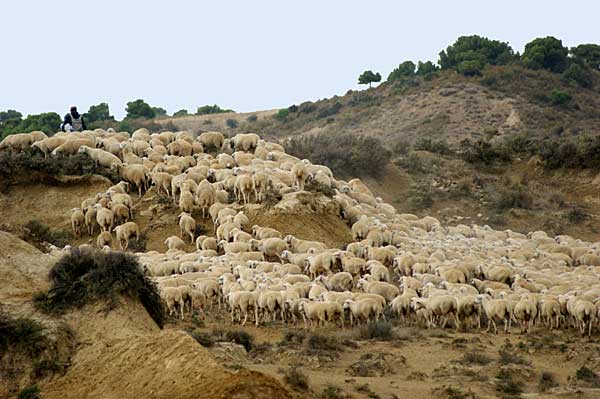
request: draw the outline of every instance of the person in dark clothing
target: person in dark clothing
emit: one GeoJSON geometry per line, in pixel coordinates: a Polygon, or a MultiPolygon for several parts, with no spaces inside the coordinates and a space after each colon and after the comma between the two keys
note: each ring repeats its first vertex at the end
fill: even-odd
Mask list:
{"type": "Polygon", "coordinates": [[[63,132],[72,131],[79,131],[86,130],[86,126],[82,115],[78,113],[76,106],[72,106],[69,113],[65,115],[63,122],[61,125],[61,129],[63,132]]]}

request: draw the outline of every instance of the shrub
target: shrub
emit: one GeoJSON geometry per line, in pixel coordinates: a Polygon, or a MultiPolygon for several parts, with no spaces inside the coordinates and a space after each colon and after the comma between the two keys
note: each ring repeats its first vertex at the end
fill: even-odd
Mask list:
{"type": "Polygon", "coordinates": [[[589,218],[589,216],[587,212],[582,208],[578,206],[574,206],[565,215],[568,221],[573,224],[578,224],[589,218]]]}
{"type": "Polygon", "coordinates": [[[280,345],[291,345],[302,344],[304,341],[306,337],[305,333],[302,331],[297,331],[291,330],[293,331],[286,331],[280,343],[280,345]]]}
{"type": "Polygon", "coordinates": [[[347,397],[344,393],[342,389],[336,386],[332,385],[328,385],[327,388],[326,386],[320,396],[321,399],[338,399],[345,398],[347,397]]]}
{"type": "Polygon", "coordinates": [[[308,378],[299,368],[294,367],[290,367],[288,370],[284,371],[284,381],[290,386],[294,389],[304,391],[308,390],[309,387],[308,378]]]}
{"type": "Polygon", "coordinates": [[[525,186],[519,185],[513,185],[506,187],[501,187],[498,192],[498,195],[494,198],[492,200],[497,210],[502,211],[514,208],[527,209],[531,209],[533,206],[533,198],[529,192],[527,191],[525,186]]]}
{"type": "Polygon", "coordinates": [[[543,38],[537,38],[525,45],[525,48],[521,58],[524,65],[529,68],[534,69],[547,69],[553,72],[557,72],[559,73],[565,70],[568,62],[568,49],[562,45],[562,41],[551,36],[543,38]]]}
{"type": "Polygon", "coordinates": [[[253,347],[254,343],[254,339],[252,335],[245,331],[241,330],[236,330],[234,331],[227,331],[225,337],[227,341],[233,342],[239,345],[242,345],[248,353],[253,347]]]}
{"type": "Polygon", "coordinates": [[[576,372],[575,376],[577,380],[582,381],[589,383],[594,387],[600,387],[600,376],[591,369],[586,366],[581,366],[576,372]]]}
{"type": "Polygon", "coordinates": [[[18,395],[18,399],[40,399],[39,395],[40,391],[39,387],[37,385],[33,385],[31,386],[26,388],[21,391],[18,395]]]}
{"type": "Polygon", "coordinates": [[[215,104],[213,105],[208,105],[202,106],[197,108],[196,115],[216,114],[223,113],[234,112],[233,110],[229,109],[223,109],[219,106],[215,104]]]}
{"type": "Polygon", "coordinates": [[[233,129],[238,127],[238,123],[237,120],[233,119],[227,119],[226,122],[226,126],[229,128],[233,129]]]}
{"type": "Polygon", "coordinates": [[[307,102],[301,103],[298,108],[298,113],[302,113],[307,114],[311,113],[317,110],[317,105],[312,102],[308,101],[307,102]]]}
{"type": "Polygon", "coordinates": [[[391,72],[388,77],[387,80],[391,82],[392,81],[401,79],[405,77],[410,77],[415,75],[415,71],[416,67],[414,63],[410,60],[402,63],[391,72]]]}
{"type": "Polygon", "coordinates": [[[496,384],[496,390],[505,396],[511,398],[515,397],[519,397],[523,391],[522,384],[519,383],[513,380],[513,377],[511,372],[507,370],[501,369],[496,376],[497,379],[496,384]]]}
{"type": "Polygon", "coordinates": [[[250,115],[245,119],[249,122],[252,123],[257,121],[258,119],[257,115],[253,114],[251,115],[250,115]]]}
{"type": "Polygon", "coordinates": [[[541,373],[540,379],[538,385],[538,389],[542,392],[546,392],[547,390],[552,388],[558,386],[558,383],[554,374],[550,372],[545,371],[541,373]]]}
{"type": "Polygon", "coordinates": [[[392,156],[379,139],[371,137],[351,134],[341,134],[334,136],[323,134],[319,134],[314,136],[293,138],[286,146],[287,152],[296,157],[310,159],[313,163],[325,165],[332,169],[335,174],[345,176],[380,176],[392,156]]]}
{"type": "Polygon", "coordinates": [[[382,341],[389,341],[394,339],[394,334],[392,330],[392,324],[388,322],[380,321],[372,323],[368,323],[362,326],[359,330],[359,338],[364,339],[382,341]]]}
{"type": "Polygon", "coordinates": [[[486,365],[492,362],[492,359],[488,356],[482,353],[473,351],[464,353],[460,363],[467,365],[473,364],[482,365],[486,365]]]}
{"type": "Polygon", "coordinates": [[[13,350],[21,352],[33,358],[38,357],[43,351],[46,345],[46,339],[43,326],[38,322],[32,319],[23,317],[17,318],[13,318],[6,314],[0,312],[0,355],[10,350],[13,350]]]}
{"type": "Polygon", "coordinates": [[[48,313],[62,314],[67,310],[73,308],[79,308],[98,301],[109,301],[109,310],[116,305],[119,296],[125,296],[140,301],[158,326],[162,328],[165,320],[165,311],[155,283],[143,274],[137,258],[132,255],[120,252],[104,252],[100,251],[84,252],[74,249],[71,253],[60,259],[51,269],[49,273],[50,287],[48,291],[40,293],[34,298],[36,307],[48,313]]]}
{"type": "Polygon", "coordinates": [[[154,109],[142,99],[138,99],[127,103],[126,112],[127,112],[126,119],[146,118],[144,119],[155,118],[156,114],[154,109]]]}
{"type": "Polygon", "coordinates": [[[498,65],[510,63],[515,57],[513,50],[507,43],[478,36],[479,35],[472,35],[470,36],[462,36],[457,39],[454,44],[439,53],[440,58],[438,63],[442,69],[457,69],[461,67],[461,63],[463,69],[468,68],[466,64],[471,65],[475,63],[482,68],[486,64],[498,65]]]}
{"type": "Polygon", "coordinates": [[[342,107],[342,104],[339,102],[335,102],[334,104],[327,106],[326,106],[319,111],[317,115],[317,119],[320,119],[327,118],[334,115],[338,113],[342,107]]]}
{"type": "Polygon", "coordinates": [[[514,349],[512,345],[507,341],[499,350],[499,363],[503,365],[513,364],[522,365],[527,365],[531,363],[529,362],[517,354],[514,349]]]}
{"type": "Polygon", "coordinates": [[[33,219],[24,224],[24,239],[27,241],[32,242],[38,245],[45,242],[52,244],[58,247],[63,247],[68,244],[69,240],[73,237],[71,231],[60,229],[52,229],[37,219],[33,219]]]}
{"type": "Polygon", "coordinates": [[[311,351],[317,352],[322,351],[342,351],[343,349],[337,340],[337,339],[323,335],[319,334],[311,334],[307,341],[307,346],[310,352],[311,351]]]}
{"type": "Polygon", "coordinates": [[[408,202],[412,210],[418,211],[431,208],[434,204],[433,193],[431,188],[429,184],[425,183],[419,184],[413,184],[413,185],[409,193],[409,198],[408,202]]]}
{"type": "Polygon", "coordinates": [[[490,141],[482,140],[478,140],[474,142],[468,139],[466,139],[460,142],[459,155],[466,161],[470,163],[482,163],[488,165],[497,162],[505,162],[510,161],[511,157],[509,152],[503,151],[497,146],[493,145],[490,141]]]}
{"type": "Polygon", "coordinates": [[[287,109],[280,109],[275,115],[275,119],[282,122],[286,120],[288,116],[290,111],[287,109]]]}
{"type": "Polygon", "coordinates": [[[562,106],[568,104],[571,100],[572,98],[568,93],[558,89],[554,89],[551,93],[550,98],[552,104],[558,106],[562,106]]]}
{"type": "Polygon", "coordinates": [[[586,88],[590,88],[593,84],[591,72],[586,68],[576,63],[571,63],[571,65],[567,68],[563,74],[563,76],[566,80],[570,80],[576,82],[580,86],[586,88]]]}
{"type": "Polygon", "coordinates": [[[415,150],[426,151],[443,155],[448,155],[452,153],[450,147],[446,141],[442,139],[437,141],[435,141],[430,138],[420,138],[416,140],[414,147],[415,150]]]}

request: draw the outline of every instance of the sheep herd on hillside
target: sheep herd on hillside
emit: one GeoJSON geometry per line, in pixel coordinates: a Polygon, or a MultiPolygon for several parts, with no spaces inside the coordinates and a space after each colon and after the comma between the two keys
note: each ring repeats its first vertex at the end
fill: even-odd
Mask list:
{"type": "Polygon", "coordinates": [[[59,133],[49,138],[41,132],[12,135],[0,143],[0,150],[19,151],[32,147],[47,156],[62,157],[85,153],[99,165],[118,173],[122,181],[72,210],[71,222],[75,236],[96,236],[97,247],[111,251],[114,233],[120,250],[126,250],[132,237],[138,239],[141,231],[135,222],[134,201],[152,188],[179,209],[179,235],[165,238],[166,252],[137,253],[143,271],[156,281],[169,312],[182,318],[197,311],[201,316],[223,306],[231,313],[231,322],[244,324],[250,319],[258,326],[267,322],[302,323],[309,328],[329,324],[345,327],[384,319],[394,313],[402,324],[444,328],[450,321],[455,328],[497,330],[500,322],[506,334],[515,323],[523,334],[534,328],[573,330],[590,336],[600,320],[600,244],[587,242],[564,235],[549,237],[543,230],[525,234],[475,225],[442,226],[436,218],[402,214],[376,196],[358,179],[336,180],[328,168],[288,155],[280,144],[265,142],[255,134],[238,134],[229,139],[219,132],[204,132],[196,137],[190,132],[165,132],[152,134],[144,128],[131,133],[99,130],[76,133],[59,133]],[[262,203],[268,192],[275,191],[282,202],[301,191],[310,180],[330,188],[334,194],[330,199],[351,229],[352,241],[343,248],[329,248],[325,243],[296,237],[266,226],[252,225],[244,209],[248,203],[262,203]],[[197,237],[195,216],[212,222],[215,231],[197,237]],[[186,252],[187,240],[196,246],[195,252],[186,252]]]}

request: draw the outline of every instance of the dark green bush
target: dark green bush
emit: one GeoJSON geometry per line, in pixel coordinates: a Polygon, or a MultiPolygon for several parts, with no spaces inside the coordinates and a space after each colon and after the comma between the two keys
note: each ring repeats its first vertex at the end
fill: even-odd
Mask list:
{"type": "Polygon", "coordinates": [[[342,134],[336,135],[320,134],[315,136],[293,138],[286,146],[287,152],[302,159],[310,159],[312,163],[328,166],[336,175],[347,176],[380,176],[390,159],[391,155],[378,138],[349,134],[342,134]]]}
{"type": "Polygon", "coordinates": [[[109,309],[115,306],[120,296],[124,296],[140,301],[159,327],[164,326],[165,316],[165,311],[155,283],[144,275],[136,257],[122,252],[104,252],[100,251],[84,252],[74,249],[71,253],[60,259],[52,268],[49,273],[49,277],[51,285],[47,292],[39,293],[35,298],[35,304],[39,309],[49,313],[61,314],[72,308],[78,308],[99,301],[109,301],[109,309]]]}
{"type": "Polygon", "coordinates": [[[44,334],[44,328],[40,323],[32,319],[26,318],[13,318],[5,313],[0,313],[0,354],[3,354],[10,350],[19,351],[33,358],[39,357],[47,345],[47,340],[44,334]]]}
{"type": "Polygon", "coordinates": [[[511,154],[507,151],[498,145],[494,145],[490,141],[482,140],[478,140],[474,142],[469,139],[466,139],[460,142],[459,155],[466,161],[470,163],[482,163],[488,165],[497,162],[506,162],[511,160],[511,154]]]}
{"type": "Polygon", "coordinates": [[[523,388],[521,383],[514,380],[511,372],[507,370],[501,369],[496,376],[497,380],[496,383],[496,390],[501,393],[502,396],[506,398],[518,398],[523,392],[523,388]]]}
{"type": "Polygon", "coordinates": [[[317,115],[317,119],[320,119],[327,118],[334,115],[338,113],[342,107],[342,104],[339,102],[335,102],[334,104],[327,106],[326,106],[319,111],[317,115]]]}
{"type": "Polygon", "coordinates": [[[310,351],[314,352],[325,351],[329,351],[333,352],[342,351],[343,349],[339,341],[335,338],[315,333],[310,335],[307,341],[307,346],[310,351]]]}
{"type": "Polygon", "coordinates": [[[467,365],[475,364],[478,365],[486,365],[492,362],[491,358],[483,353],[472,351],[470,352],[465,352],[460,362],[461,363],[467,365]]]}
{"type": "Polygon", "coordinates": [[[419,184],[414,184],[409,192],[408,201],[411,209],[415,211],[420,211],[425,209],[429,209],[433,206],[434,202],[433,196],[433,192],[429,184],[425,183],[419,184]]]}
{"type": "Polygon", "coordinates": [[[287,118],[290,112],[288,109],[280,109],[275,116],[275,120],[276,119],[279,121],[285,121],[287,118]]]}
{"type": "Polygon", "coordinates": [[[450,147],[446,140],[441,139],[436,141],[429,138],[420,138],[416,140],[414,147],[415,150],[426,151],[443,155],[449,155],[453,152],[450,147]]]}
{"type": "Polygon", "coordinates": [[[576,63],[571,63],[571,65],[567,68],[563,74],[563,76],[566,80],[570,80],[576,82],[580,86],[586,88],[592,87],[593,82],[591,73],[589,69],[580,65],[576,63]]]}
{"type": "Polygon", "coordinates": [[[554,89],[551,93],[550,98],[553,105],[562,106],[567,104],[571,101],[572,97],[568,93],[558,89],[554,89]]]}
{"type": "Polygon", "coordinates": [[[525,186],[519,185],[511,185],[513,186],[503,187],[499,189],[497,197],[492,200],[497,210],[502,211],[514,208],[527,209],[532,209],[533,205],[533,197],[527,190],[525,186]]]}
{"type": "Polygon", "coordinates": [[[202,106],[197,108],[196,115],[217,114],[222,113],[233,112],[233,110],[229,109],[223,109],[219,106],[215,104],[213,105],[208,105],[202,106]]]}
{"type": "Polygon", "coordinates": [[[229,128],[233,129],[238,127],[238,123],[237,120],[233,119],[227,119],[226,122],[226,126],[229,128]]]}
{"type": "Polygon", "coordinates": [[[251,115],[249,115],[246,119],[248,122],[253,123],[251,122],[256,122],[258,119],[257,115],[253,114],[251,115]]]}
{"type": "Polygon", "coordinates": [[[574,206],[565,215],[568,221],[573,224],[578,224],[589,218],[589,214],[582,208],[578,206],[574,206]]]}
{"type": "Polygon", "coordinates": [[[576,372],[575,376],[577,380],[586,382],[590,384],[594,387],[600,387],[600,376],[587,366],[581,366],[576,372]]]}

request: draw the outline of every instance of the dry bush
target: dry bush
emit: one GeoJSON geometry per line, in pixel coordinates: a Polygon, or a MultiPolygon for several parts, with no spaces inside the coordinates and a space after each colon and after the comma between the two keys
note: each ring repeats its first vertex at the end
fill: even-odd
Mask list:
{"type": "Polygon", "coordinates": [[[65,247],[73,237],[70,230],[56,229],[51,228],[37,219],[32,219],[23,226],[23,239],[34,244],[39,248],[43,248],[42,243],[46,242],[54,245],[58,247],[65,247]]]}
{"type": "Polygon", "coordinates": [[[310,335],[307,341],[307,348],[309,352],[336,352],[343,351],[344,348],[336,338],[314,333],[310,335]]]}
{"type": "Polygon", "coordinates": [[[210,332],[202,332],[195,330],[187,330],[186,332],[199,343],[203,346],[210,347],[219,342],[232,342],[242,346],[245,348],[246,352],[249,352],[254,349],[255,345],[253,336],[247,332],[242,330],[232,330],[214,329],[210,332]]]}
{"type": "Polygon", "coordinates": [[[368,323],[360,327],[358,331],[358,338],[364,340],[389,341],[393,340],[395,337],[392,324],[389,322],[382,321],[378,321],[373,323],[368,323]]]}
{"type": "Polygon", "coordinates": [[[40,391],[39,387],[35,384],[31,386],[24,389],[18,394],[17,398],[20,399],[40,399],[39,395],[40,391]]]}
{"type": "Polygon", "coordinates": [[[557,386],[558,386],[558,382],[556,381],[556,377],[553,373],[545,371],[546,372],[542,372],[538,385],[538,389],[542,392],[546,392],[548,390],[557,386]]]}
{"type": "Polygon", "coordinates": [[[295,367],[290,367],[286,370],[280,370],[284,376],[283,378],[286,383],[295,390],[306,391],[309,389],[309,382],[308,378],[299,368],[295,367]]]}
{"type": "Polygon", "coordinates": [[[596,388],[600,388],[600,376],[587,366],[581,366],[576,372],[575,377],[578,381],[582,381],[587,383],[591,385],[592,387],[596,388]]]}
{"type": "Polygon", "coordinates": [[[479,365],[486,365],[492,362],[493,359],[488,356],[484,354],[479,352],[472,351],[470,352],[465,352],[459,362],[465,365],[470,365],[474,364],[479,365]]]}
{"type": "Polygon", "coordinates": [[[519,398],[523,392],[523,384],[520,382],[514,380],[512,374],[509,370],[501,369],[496,376],[496,389],[500,394],[502,398],[519,398]]]}
{"type": "Polygon", "coordinates": [[[138,301],[142,304],[160,328],[164,325],[165,317],[165,310],[156,285],[151,279],[143,274],[137,258],[132,255],[120,252],[88,251],[84,252],[74,248],[71,253],[62,257],[51,269],[48,276],[51,284],[47,292],[38,293],[35,298],[35,304],[37,308],[48,313],[61,314],[72,308],[80,308],[85,305],[100,301],[108,301],[108,310],[115,307],[121,295],[138,301]]]}

